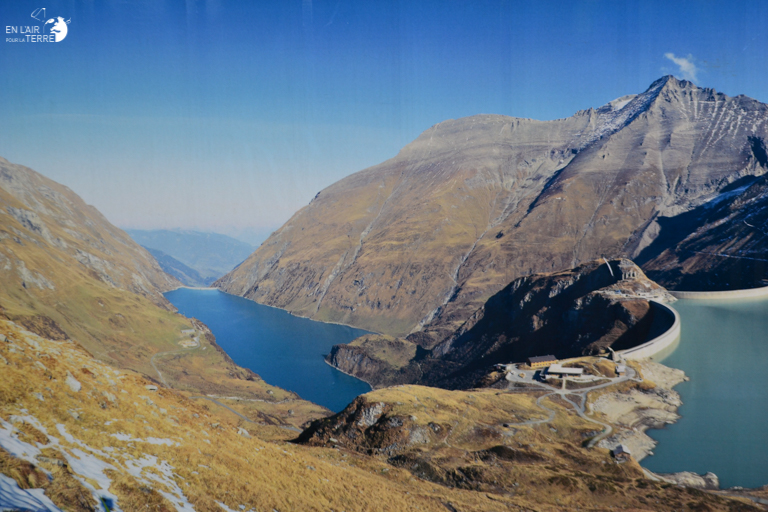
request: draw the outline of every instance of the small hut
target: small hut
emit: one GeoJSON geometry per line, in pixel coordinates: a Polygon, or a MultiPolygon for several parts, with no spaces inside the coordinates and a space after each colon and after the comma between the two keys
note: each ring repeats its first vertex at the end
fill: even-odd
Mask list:
{"type": "Polygon", "coordinates": [[[621,272],[623,281],[629,280],[633,280],[638,278],[637,269],[636,265],[630,261],[623,258],[619,264],[619,268],[621,272]]]}
{"type": "Polygon", "coordinates": [[[619,462],[623,462],[628,461],[631,457],[631,453],[629,449],[623,444],[619,444],[616,448],[613,449],[613,455],[615,459],[619,462]]]}

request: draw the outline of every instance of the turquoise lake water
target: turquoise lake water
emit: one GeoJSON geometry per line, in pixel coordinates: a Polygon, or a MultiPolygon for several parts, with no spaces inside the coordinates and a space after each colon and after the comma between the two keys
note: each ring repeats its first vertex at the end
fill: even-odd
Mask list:
{"type": "Polygon", "coordinates": [[[719,476],[722,488],[735,486],[756,487],[768,484],[768,300],[721,301],[681,300],[672,305],[681,315],[681,339],[676,351],[659,362],[668,366],[684,370],[691,380],[674,387],[684,402],[678,412],[682,417],[678,422],[660,430],[648,430],[648,434],[659,442],[653,454],[641,463],[651,471],[664,473],[686,471],[701,473],[711,471],[719,476]]]}
{"type": "Polygon", "coordinates": [[[329,353],[334,344],[346,343],[367,332],[362,330],[340,325],[323,323],[291,315],[285,311],[261,305],[249,300],[214,290],[188,289],[182,288],[165,294],[166,298],[185,316],[197,318],[208,326],[216,337],[217,342],[236,364],[252,370],[268,383],[298,393],[302,398],[324,406],[335,412],[340,411],[357,396],[372,390],[367,383],[345,374],[325,363],[323,356],[329,353]]]}

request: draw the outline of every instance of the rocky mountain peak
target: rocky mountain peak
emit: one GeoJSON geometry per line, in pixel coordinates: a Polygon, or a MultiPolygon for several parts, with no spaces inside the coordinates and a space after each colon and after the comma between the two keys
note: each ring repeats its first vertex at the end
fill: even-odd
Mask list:
{"type": "MultiPolygon", "coordinates": [[[[658,255],[666,242],[681,243],[681,239],[664,235],[661,219],[681,215],[721,197],[729,205],[745,192],[735,183],[761,176],[767,171],[768,106],[748,97],[732,97],[665,75],[641,93],[624,96],[598,108],[582,111],[569,118],[543,121],[496,115],[480,115],[442,122],[425,131],[393,159],[350,176],[330,186],[271,237],[246,262],[216,283],[223,290],[321,320],[341,322],[399,337],[415,331],[437,332],[435,340],[459,326],[488,298],[517,277],[575,267],[600,256],[634,258],[651,245],[658,255]]],[[[700,220],[686,221],[694,231],[700,220]]]]}

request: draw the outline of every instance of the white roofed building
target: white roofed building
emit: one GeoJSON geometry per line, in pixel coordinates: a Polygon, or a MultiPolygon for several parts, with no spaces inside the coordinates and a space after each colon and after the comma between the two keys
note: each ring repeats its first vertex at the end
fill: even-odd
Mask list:
{"type": "Polygon", "coordinates": [[[584,371],[583,368],[570,368],[564,367],[559,364],[551,364],[547,370],[547,374],[555,375],[568,376],[582,376],[584,371]]]}

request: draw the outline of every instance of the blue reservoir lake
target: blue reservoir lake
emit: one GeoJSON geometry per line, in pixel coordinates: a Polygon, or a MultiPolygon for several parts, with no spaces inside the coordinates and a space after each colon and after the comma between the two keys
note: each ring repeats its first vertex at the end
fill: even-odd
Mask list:
{"type": "Polygon", "coordinates": [[[255,372],[267,383],[295,392],[305,399],[326,407],[335,412],[339,412],[357,396],[372,390],[367,383],[345,374],[326,364],[323,358],[335,344],[346,343],[368,332],[347,326],[318,322],[292,315],[282,310],[258,304],[252,301],[215,290],[179,288],[164,295],[185,316],[197,318],[208,326],[216,337],[217,344],[239,365],[255,372]]]}
{"type": "Polygon", "coordinates": [[[684,471],[700,473],[710,471],[718,475],[722,488],[737,486],[752,488],[768,484],[768,299],[728,301],[704,300],[680,300],[672,305],[681,315],[681,338],[676,350],[661,361],[664,365],[684,370],[691,380],[674,387],[684,401],[678,412],[682,417],[678,422],[660,430],[649,429],[646,433],[659,442],[653,455],[643,460],[642,465],[654,472],[666,473],[684,471]]]}

